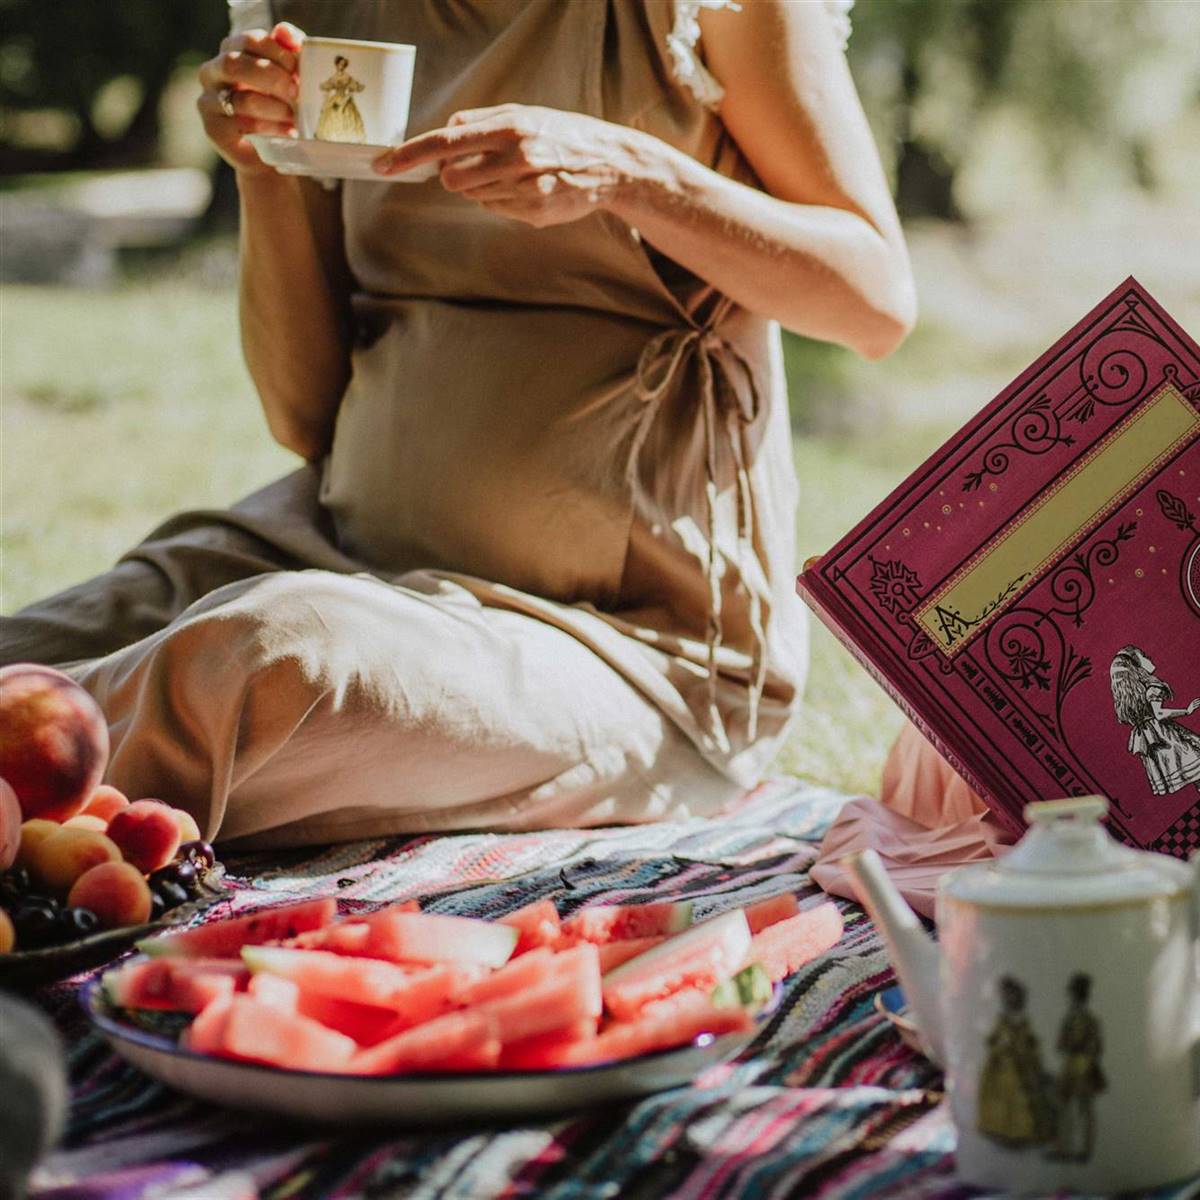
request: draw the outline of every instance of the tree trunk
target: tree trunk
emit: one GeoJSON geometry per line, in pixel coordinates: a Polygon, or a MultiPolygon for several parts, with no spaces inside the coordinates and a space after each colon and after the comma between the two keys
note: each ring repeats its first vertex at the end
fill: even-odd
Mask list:
{"type": "Polygon", "coordinates": [[[922,88],[915,47],[908,47],[901,77],[902,105],[899,133],[900,146],[896,167],[896,199],[898,211],[903,218],[930,217],[951,221],[962,221],[964,217],[953,196],[954,168],[939,151],[922,143],[913,130],[912,111],[922,88]]]}

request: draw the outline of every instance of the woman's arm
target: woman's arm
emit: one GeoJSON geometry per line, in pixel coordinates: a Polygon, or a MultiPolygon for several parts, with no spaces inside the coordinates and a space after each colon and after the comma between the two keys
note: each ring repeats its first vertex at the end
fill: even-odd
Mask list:
{"type": "Polygon", "coordinates": [[[344,264],[339,192],[326,192],[318,183],[274,172],[239,176],[241,219],[239,263],[239,308],[243,353],[261,400],[272,437],[307,460],[315,460],[325,453],[332,439],[334,421],[350,372],[349,341],[348,272],[344,264]]]}
{"type": "Polygon", "coordinates": [[[281,175],[261,162],[245,135],[254,132],[278,134],[293,128],[297,54],[304,35],[290,25],[277,25],[273,31],[255,30],[225,39],[218,55],[201,67],[199,108],[209,140],[236,171],[241,207],[239,307],[243,351],[274,439],[308,460],[317,458],[328,448],[336,413],[349,373],[348,271],[344,258],[339,198],[311,181],[281,175]],[[220,93],[232,87],[233,116],[224,111],[220,93]]]}
{"type": "Polygon", "coordinates": [[[446,128],[421,135],[380,159],[375,168],[388,175],[427,161],[442,161],[442,184],[498,212],[539,226],[574,220],[602,207],[625,219],[653,245],[751,310],[776,319],[795,332],[847,345],[867,357],[878,358],[897,347],[915,320],[914,290],[904,241],[865,119],[824,4],[747,0],[740,11],[703,11],[708,62],[727,90],[719,113],[767,191],[732,181],[647,133],[577,114],[516,104],[456,113],[446,128]]]}
{"type": "Polygon", "coordinates": [[[823,3],[790,3],[786,0],[751,0],[738,11],[703,9],[700,14],[707,65],[726,90],[718,114],[766,189],[765,193],[730,180],[670,147],[655,168],[623,181],[606,205],[640,231],[647,240],[752,311],[775,317],[792,332],[848,345],[870,359],[887,354],[901,342],[915,320],[915,294],[906,248],[879,159],[845,60],[823,3]]]}

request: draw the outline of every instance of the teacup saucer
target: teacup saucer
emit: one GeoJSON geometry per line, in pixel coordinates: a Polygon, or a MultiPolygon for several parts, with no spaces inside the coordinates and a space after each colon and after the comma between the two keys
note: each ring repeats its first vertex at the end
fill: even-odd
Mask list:
{"type": "Polygon", "coordinates": [[[258,134],[251,134],[248,138],[264,162],[281,173],[316,177],[372,181],[382,183],[421,182],[434,177],[438,170],[437,163],[422,164],[404,173],[390,176],[381,176],[372,169],[372,162],[390,147],[377,145],[345,143],[258,134]]]}
{"type": "Polygon", "coordinates": [[[875,995],[873,1003],[876,1011],[886,1019],[895,1029],[904,1043],[921,1055],[925,1055],[925,1049],[920,1040],[920,1032],[913,1018],[902,989],[897,985],[875,995]]]}

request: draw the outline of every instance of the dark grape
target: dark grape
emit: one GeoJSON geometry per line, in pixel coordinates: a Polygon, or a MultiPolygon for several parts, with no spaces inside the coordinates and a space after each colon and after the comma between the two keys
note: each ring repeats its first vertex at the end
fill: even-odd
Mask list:
{"type": "Polygon", "coordinates": [[[0,873],[0,907],[11,912],[28,898],[32,885],[28,872],[23,868],[14,868],[6,872],[0,873]]]}
{"type": "Polygon", "coordinates": [[[13,867],[8,870],[0,873],[0,892],[4,893],[21,894],[29,892],[32,887],[31,877],[27,869],[23,867],[13,867]]]}
{"type": "Polygon", "coordinates": [[[187,859],[175,864],[175,881],[185,888],[190,893],[197,882],[199,875],[196,863],[187,859]]]}
{"type": "Polygon", "coordinates": [[[32,949],[47,946],[58,940],[59,929],[56,911],[39,899],[34,902],[28,902],[16,909],[12,916],[18,946],[24,949],[32,949]]]}
{"type": "Polygon", "coordinates": [[[57,918],[59,929],[67,940],[85,937],[92,933],[96,932],[99,926],[99,921],[95,913],[90,909],[78,907],[62,909],[57,918]]]}
{"type": "Polygon", "coordinates": [[[212,867],[217,860],[212,846],[206,842],[193,840],[182,844],[179,848],[179,853],[182,858],[198,864],[202,862],[205,867],[212,867]]]}
{"type": "Polygon", "coordinates": [[[150,920],[158,920],[164,913],[166,906],[163,898],[157,890],[151,889],[151,907],[150,920]]]}
{"type": "Polygon", "coordinates": [[[161,898],[165,909],[169,909],[186,902],[189,898],[188,893],[184,887],[174,881],[163,879],[152,886],[152,896],[158,894],[161,898]]]}
{"type": "Polygon", "coordinates": [[[187,859],[183,859],[169,864],[152,873],[149,877],[150,886],[154,888],[158,883],[168,882],[179,885],[186,891],[190,890],[196,882],[198,875],[196,863],[187,859]]]}

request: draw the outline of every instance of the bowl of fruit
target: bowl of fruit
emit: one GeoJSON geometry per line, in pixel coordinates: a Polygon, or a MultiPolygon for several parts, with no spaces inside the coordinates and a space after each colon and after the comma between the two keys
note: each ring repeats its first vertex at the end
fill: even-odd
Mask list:
{"type": "Polygon", "coordinates": [[[584,907],[563,920],[548,897],[494,920],[436,913],[411,900],[340,917],[333,897],[269,907],[142,940],[139,951],[87,985],[80,998],[89,1018],[118,1054],[154,1078],[192,1096],[226,1105],[351,1126],[380,1121],[418,1126],[568,1112],[689,1084],[703,1070],[741,1054],[768,1026],[780,1003],[782,981],[836,944],[844,931],[840,911],[828,901],[804,908],[787,893],[695,922],[691,900],[584,907]]]}
{"type": "Polygon", "coordinates": [[[17,664],[0,670],[0,986],[32,987],[103,962],[154,929],[187,920],[223,894],[222,869],[190,814],[154,797],[132,800],[101,780],[108,761],[108,731],[98,707],[87,692],[63,673],[34,664],[17,664]]]}

